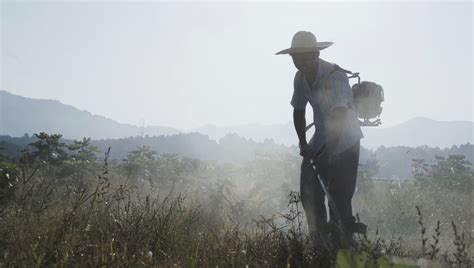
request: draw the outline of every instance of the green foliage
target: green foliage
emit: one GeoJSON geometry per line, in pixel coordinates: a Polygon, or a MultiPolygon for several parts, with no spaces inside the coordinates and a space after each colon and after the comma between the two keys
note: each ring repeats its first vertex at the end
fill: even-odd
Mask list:
{"type": "Polygon", "coordinates": [[[38,140],[29,144],[33,149],[35,151],[22,156],[24,160],[29,161],[36,163],[41,170],[46,174],[46,176],[56,180],[59,166],[66,160],[68,156],[65,150],[67,149],[66,144],[60,141],[62,135],[58,134],[48,134],[44,132],[39,133],[41,134],[33,134],[38,140]]]}
{"type": "Polygon", "coordinates": [[[12,201],[14,199],[14,195],[16,188],[19,172],[17,164],[10,160],[4,157],[0,157],[0,207],[4,206],[8,202],[12,201]]]}
{"type": "Polygon", "coordinates": [[[156,152],[152,150],[147,146],[141,146],[134,150],[128,153],[127,158],[123,160],[124,162],[123,168],[125,171],[128,179],[136,183],[137,181],[144,180],[149,180],[150,169],[154,167],[153,163],[155,159],[156,152]]]}
{"type": "Polygon", "coordinates": [[[67,177],[73,177],[73,180],[79,183],[83,183],[83,179],[93,176],[98,170],[97,158],[96,155],[99,151],[97,147],[91,144],[91,138],[84,138],[81,140],[74,140],[72,144],[67,146],[69,153],[67,157],[64,160],[61,168],[58,172],[58,177],[64,178],[67,177]]]}
{"type": "Polygon", "coordinates": [[[96,155],[99,151],[97,147],[91,144],[91,139],[89,138],[83,138],[83,140],[74,140],[73,144],[68,146],[68,149],[73,152],[74,152],[73,158],[74,160],[79,162],[83,165],[85,165],[96,161],[97,160],[96,155]]]}
{"type": "Polygon", "coordinates": [[[44,132],[39,133],[41,134],[33,134],[38,140],[30,144],[35,150],[31,153],[32,158],[37,160],[42,161],[46,164],[53,165],[61,163],[67,156],[64,150],[66,147],[65,143],[59,141],[63,135],[57,134],[52,134],[50,135],[44,132]]]}
{"type": "MultiPolygon", "coordinates": [[[[257,142],[239,137],[235,135],[229,135],[217,142],[204,135],[197,133],[189,133],[168,136],[142,137],[137,136],[118,139],[95,140],[91,142],[100,149],[102,155],[110,145],[114,149],[111,153],[111,161],[126,159],[129,152],[141,146],[148,146],[159,155],[166,154],[177,154],[183,157],[188,157],[205,161],[216,160],[227,163],[240,164],[250,161],[256,160],[255,152],[270,152],[274,155],[290,154],[298,156],[298,148],[294,146],[287,146],[276,144],[270,139],[263,142],[257,142]]],[[[474,144],[467,143],[449,148],[434,148],[426,146],[421,146],[416,148],[404,146],[386,147],[382,146],[375,150],[369,150],[361,147],[360,158],[360,163],[364,164],[372,158],[377,160],[378,170],[376,177],[381,178],[412,178],[411,159],[424,159],[429,162],[436,156],[448,157],[455,154],[464,155],[467,161],[473,162],[473,156],[474,144]]],[[[7,155],[17,158],[21,154],[21,150],[26,148],[29,143],[36,141],[34,136],[25,135],[24,137],[18,137],[0,136],[0,147],[4,148],[3,152],[7,155]]],[[[63,141],[68,144],[73,142],[65,139],[63,141]]]]}
{"type": "MultiPolygon", "coordinates": [[[[0,266],[129,266],[240,267],[250,266],[265,267],[330,267],[341,261],[336,258],[338,250],[334,243],[322,243],[316,238],[307,236],[304,215],[297,192],[300,158],[290,154],[260,152],[254,160],[235,165],[184,158],[174,154],[158,154],[145,145],[130,151],[123,163],[109,163],[110,147],[100,165],[96,156],[97,148],[87,139],[76,141],[66,147],[60,140],[60,136],[43,133],[33,146],[34,152],[24,152],[19,159],[1,158],[0,187],[5,194],[0,201],[0,266]],[[53,157],[53,152],[62,157],[53,157]]],[[[459,188],[444,188],[434,193],[427,186],[404,182],[372,181],[378,164],[370,161],[360,169],[364,188],[360,187],[354,199],[354,212],[371,227],[370,234],[376,229],[374,238],[359,237],[349,254],[367,254],[367,260],[375,260],[387,266],[398,260],[384,257],[390,255],[415,258],[422,257],[457,265],[468,265],[471,261],[470,212],[465,209],[470,206],[469,193],[457,192],[459,188]],[[446,224],[453,218],[458,219],[454,229],[454,239],[446,235],[446,224]],[[423,211],[422,238],[424,250],[420,250],[420,235],[416,222],[421,216],[423,211]],[[385,240],[382,236],[397,235],[399,238],[385,240]],[[421,208],[418,216],[414,209],[417,204],[421,208]],[[439,255],[442,251],[455,253],[439,255]]],[[[456,172],[464,170],[460,166],[452,169],[456,172]]]]}
{"type": "Polygon", "coordinates": [[[418,185],[422,185],[430,188],[434,190],[441,189],[446,189],[461,193],[472,193],[474,182],[474,171],[471,166],[471,163],[467,161],[463,155],[451,155],[446,158],[440,157],[436,157],[433,164],[428,164],[422,160],[414,160],[414,166],[416,170],[415,176],[415,180],[418,185]]]}
{"type": "Polygon", "coordinates": [[[336,262],[336,267],[339,268],[415,268],[419,267],[415,261],[409,258],[396,258],[384,256],[374,259],[371,258],[369,253],[363,251],[359,252],[346,249],[343,249],[338,251],[336,262]]]}
{"type": "Polygon", "coordinates": [[[365,163],[366,164],[359,164],[357,179],[357,192],[364,194],[368,192],[372,189],[373,185],[372,181],[379,170],[379,167],[377,161],[374,157],[367,159],[365,163]]]}

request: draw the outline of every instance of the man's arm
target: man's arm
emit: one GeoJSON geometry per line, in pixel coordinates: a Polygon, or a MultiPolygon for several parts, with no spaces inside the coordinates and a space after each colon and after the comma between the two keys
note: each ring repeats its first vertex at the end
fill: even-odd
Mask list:
{"type": "Polygon", "coordinates": [[[306,156],[308,149],[308,144],[306,140],[306,125],[305,112],[308,101],[306,98],[305,94],[300,82],[302,78],[302,74],[299,70],[295,75],[294,84],[294,89],[291,104],[294,108],[293,113],[293,118],[294,126],[298,136],[300,148],[300,155],[306,156]]]}
{"type": "Polygon", "coordinates": [[[303,109],[294,109],[293,112],[293,118],[294,126],[298,136],[300,147],[301,148],[307,145],[306,136],[306,127],[305,110],[303,109]]]}

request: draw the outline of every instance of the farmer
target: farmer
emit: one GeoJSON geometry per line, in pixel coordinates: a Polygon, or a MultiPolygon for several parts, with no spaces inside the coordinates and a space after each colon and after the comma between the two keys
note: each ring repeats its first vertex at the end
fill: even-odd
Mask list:
{"type": "MultiPolygon", "coordinates": [[[[297,70],[294,80],[294,90],[291,102],[293,109],[293,121],[299,141],[300,154],[303,158],[301,167],[300,188],[301,198],[307,219],[309,232],[313,235],[315,231],[325,230],[328,225],[328,221],[325,203],[325,196],[321,185],[316,178],[311,162],[313,159],[321,177],[328,189],[341,216],[344,228],[349,233],[357,232],[351,202],[355,189],[359,158],[360,140],[363,136],[355,109],[354,111],[352,92],[346,73],[332,64],[319,58],[320,51],[332,45],[332,42],[318,42],[315,36],[311,32],[301,31],[294,35],[290,48],[281,51],[275,54],[290,54],[297,70]],[[315,132],[308,143],[306,137],[306,124],[305,109],[308,101],[312,107],[315,132]]],[[[337,222],[334,212],[331,208],[329,214],[329,223],[337,222]]]]}

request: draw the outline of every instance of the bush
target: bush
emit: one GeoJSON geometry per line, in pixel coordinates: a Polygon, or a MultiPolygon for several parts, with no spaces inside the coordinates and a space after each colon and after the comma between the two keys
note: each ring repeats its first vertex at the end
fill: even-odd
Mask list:
{"type": "MultiPolygon", "coordinates": [[[[299,158],[288,155],[261,154],[256,161],[237,166],[225,165],[180,158],[175,155],[162,155],[157,157],[145,147],[133,151],[124,163],[108,163],[109,149],[101,166],[92,155],[93,148],[88,146],[88,140],[82,140],[60,159],[51,160],[45,155],[40,157],[28,151],[18,160],[1,158],[0,184],[2,192],[0,207],[0,266],[110,266],[168,266],[175,265],[187,267],[232,266],[242,267],[249,265],[270,267],[291,266],[307,266],[326,267],[334,265],[338,247],[334,242],[324,246],[307,236],[304,217],[297,192],[291,191],[297,184],[299,158]],[[69,172],[60,173],[67,167],[69,172]]],[[[354,199],[354,210],[371,229],[367,236],[359,237],[354,248],[369,253],[371,259],[375,259],[386,254],[437,259],[451,265],[468,265],[472,260],[472,213],[469,194],[452,188],[433,188],[436,184],[429,180],[415,183],[379,181],[375,182],[370,179],[373,175],[369,170],[354,199]]],[[[435,171],[446,170],[433,167],[425,178],[440,178],[435,171]]],[[[440,167],[445,167],[446,162],[440,162],[440,167]]]]}

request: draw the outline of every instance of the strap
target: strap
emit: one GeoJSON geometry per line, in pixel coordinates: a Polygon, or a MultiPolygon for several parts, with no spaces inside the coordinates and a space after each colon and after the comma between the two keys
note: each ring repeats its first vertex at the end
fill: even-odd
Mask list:
{"type": "MultiPolygon", "coordinates": [[[[359,84],[360,82],[360,81],[359,73],[353,73],[350,71],[342,68],[338,65],[337,64],[333,64],[333,68],[325,79],[324,83],[325,82],[326,82],[329,77],[335,72],[337,71],[341,71],[347,73],[347,74],[351,74],[351,76],[347,78],[352,78],[357,77],[359,80],[359,84]]],[[[313,121],[312,123],[307,126],[306,125],[305,131],[308,131],[311,127],[315,125],[315,124],[313,121]]]]}
{"type": "Polygon", "coordinates": [[[333,64],[333,68],[325,79],[326,81],[334,72],[339,71],[341,71],[351,75],[351,76],[347,78],[350,78],[359,77],[359,73],[353,73],[350,71],[342,68],[338,65],[337,64],[333,64]]]}
{"type": "Polygon", "coordinates": [[[332,65],[334,66],[332,72],[331,70],[331,75],[335,70],[339,70],[344,72],[348,74],[354,74],[350,71],[342,68],[338,65],[336,64],[332,65]]]}
{"type": "Polygon", "coordinates": [[[330,74],[331,75],[334,71],[339,70],[344,72],[348,74],[350,74],[349,79],[353,78],[357,78],[358,80],[358,84],[360,84],[360,77],[358,72],[354,73],[348,70],[342,68],[336,64],[334,64],[334,67],[330,74]]]}
{"type": "Polygon", "coordinates": [[[327,81],[334,72],[335,74],[335,72],[340,70],[341,71],[352,74],[352,72],[346,70],[341,68],[341,67],[336,64],[333,64],[333,67],[329,74],[325,77],[323,82],[326,83],[327,81]]]}
{"type": "Polygon", "coordinates": [[[305,132],[306,132],[314,125],[316,124],[313,122],[312,123],[307,126],[306,125],[305,132]]]}

